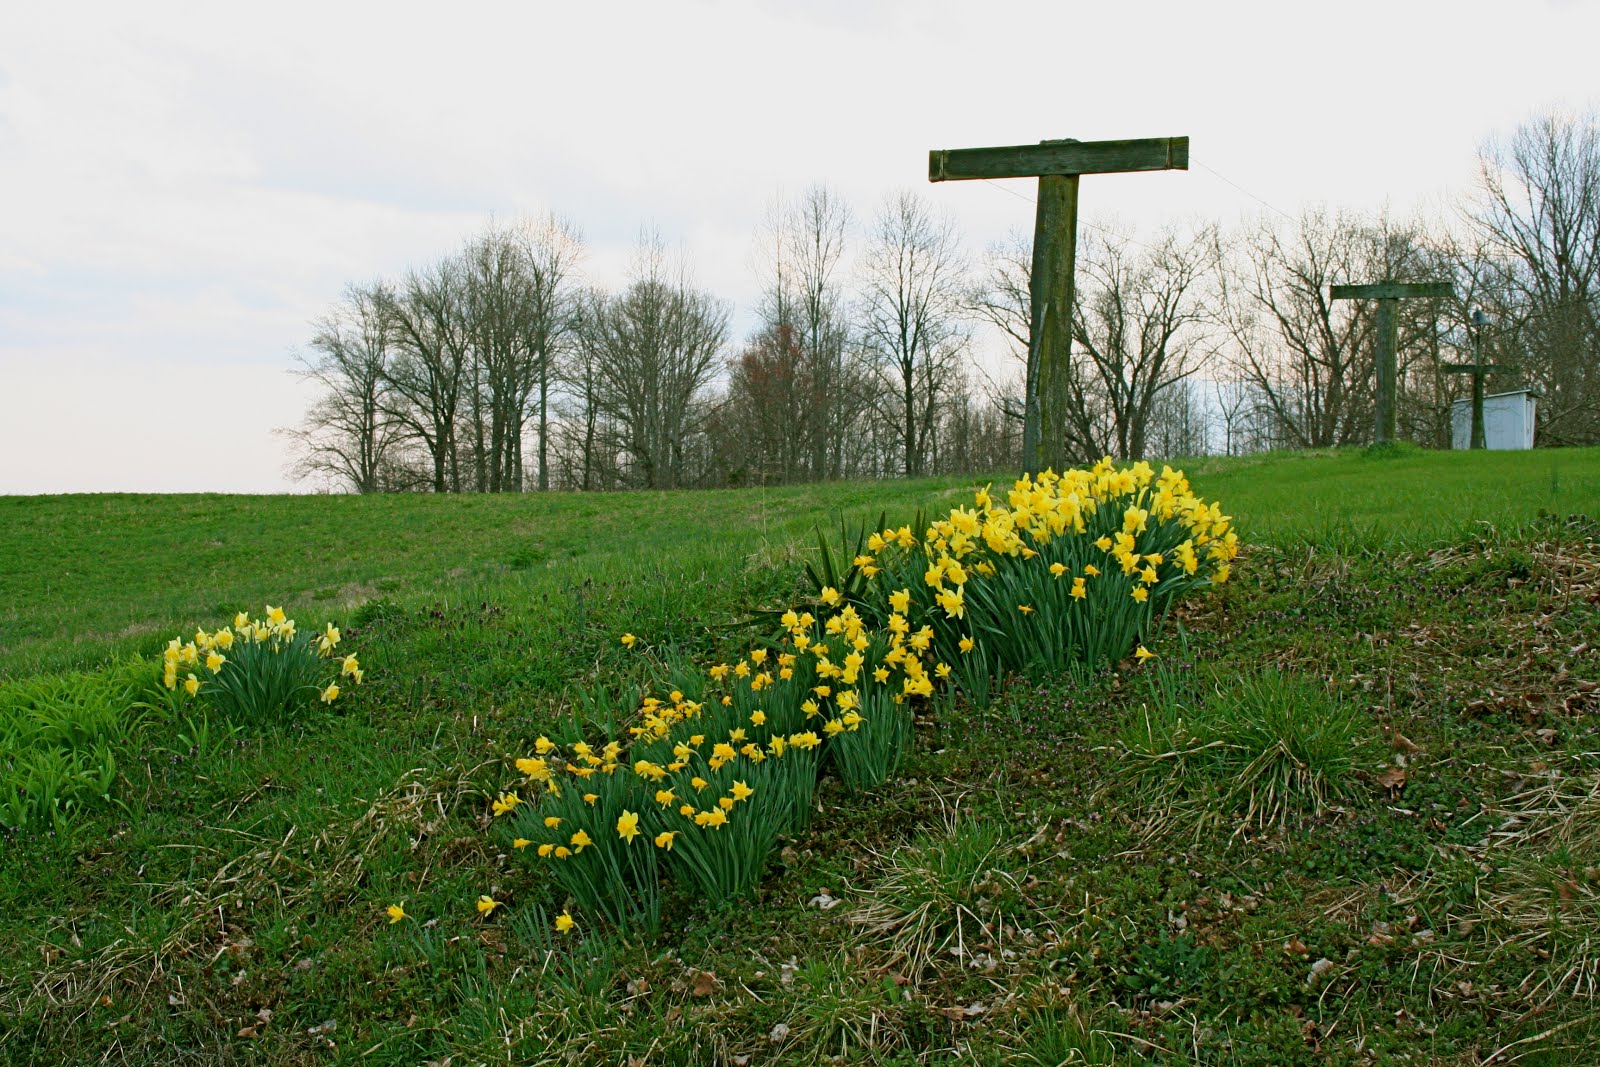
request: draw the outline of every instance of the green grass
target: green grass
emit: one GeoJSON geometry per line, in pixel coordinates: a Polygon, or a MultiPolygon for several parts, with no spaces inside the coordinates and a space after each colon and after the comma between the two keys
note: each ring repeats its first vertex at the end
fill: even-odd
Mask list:
{"type": "Polygon", "coordinates": [[[1600,698],[1592,688],[1600,623],[1600,528],[1537,518],[1600,511],[1600,450],[1525,453],[1283,456],[1187,464],[1198,491],[1235,514],[1248,550],[1221,595],[1182,605],[1149,642],[1162,659],[1090,677],[1015,686],[983,712],[961,705],[918,719],[914,754],[887,784],[863,797],[824,780],[810,828],[791,836],[748,905],[720,911],[680,890],[666,895],[660,935],[621,937],[590,920],[566,937],[549,928],[565,896],[490,830],[487,803],[538,734],[638,691],[659,657],[703,657],[746,638],[734,623],[797,592],[813,526],[899,518],[956,503],[956,481],[707,493],[499,499],[100,497],[0,500],[0,672],[32,694],[90,677],[121,655],[155,656],[167,637],[281,600],[306,628],[337,620],[368,671],[365,686],[298,719],[243,729],[180,716],[119,735],[112,801],[75,810],[62,824],[0,838],[0,1063],[628,1063],[1042,1064],[1047,1063],[1480,1063],[1503,1046],[1522,1063],[1577,1062],[1600,1038],[1592,787],[1600,775],[1600,698]],[[1145,708],[1198,715],[1232,755],[1171,781],[1128,774],[1122,748],[1145,708]],[[485,892],[506,904],[487,920],[472,905],[485,892]],[[636,632],[650,652],[623,654],[621,631],[636,632]],[[383,909],[397,902],[411,918],[390,926],[383,909]]]}

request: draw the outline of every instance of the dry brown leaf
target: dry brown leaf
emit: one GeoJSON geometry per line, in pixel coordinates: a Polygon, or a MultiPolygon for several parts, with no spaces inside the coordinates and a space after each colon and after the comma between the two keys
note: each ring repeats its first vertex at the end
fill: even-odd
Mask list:
{"type": "Polygon", "coordinates": [[[1405,768],[1399,767],[1392,767],[1377,777],[1376,781],[1378,785],[1393,792],[1403,789],[1407,781],[1407,772],[1405,768]]]}

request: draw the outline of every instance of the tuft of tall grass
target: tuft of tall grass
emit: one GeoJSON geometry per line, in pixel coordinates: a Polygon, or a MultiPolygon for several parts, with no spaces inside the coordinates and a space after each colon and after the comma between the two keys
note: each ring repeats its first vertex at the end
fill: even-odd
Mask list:
{"type": "Polygon", "coordinates": [[[1170,667],[1156,673],[1152,696],[1124,722],[1119,736],[1124,778],[1161,801],[1185,800],[1209,816],[1229,816],[1257,826],[1282,825],[1296,817],[1318,814],[1351,793],[1358,767],[1370,750],[1373,732],[1365,715],[1311,680],[1274,670],[1232,676],[1195,697],[1170,667]]]}
{"type": "Polygon", "coordinates": [[[97,672],[45,676],[0,684],[0,826],[16,829],[43,824],[62,831],[83,806],[97,801],[109,803],[118,769],[117,752],[131,748],[159,709],[145,699],[154,696],[146,664],[134,660],[97,672]]]}
{"type": "Polygon", "coordinates": [[[878,857],[882,877],[866,892],[867,902],[852,913],[849,920],[867,937],[901,958],[912,977],[928,969],[936,957],[948,954],[966,960],[970,943],[984,942],[998,951],[1006,935],[1003,921],[993,914],[993,896],[1017,885],[1019,853],[1006,846],[1003,826],[958,816],[939,832],[921,834],[911,842],[878,857]]]}

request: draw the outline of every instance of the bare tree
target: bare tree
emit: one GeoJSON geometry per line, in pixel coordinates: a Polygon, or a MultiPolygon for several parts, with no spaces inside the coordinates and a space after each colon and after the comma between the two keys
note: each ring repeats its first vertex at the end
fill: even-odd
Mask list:
{"type": "MultiPolygon", "coordinates": [[[[1371,439],[1374,396],[1374,314],[1367,302],[1330,300],[1330,285],[1385,280],[1428,280],[1433,269],[1420,252],[1424,241],[1415,224],[1397,224],[1385,215],[1374,220],[1310,209],[1288,223],[1262,217],[1236,244],[1237,255],[1218,249],[1221,317],[1232,339],[1234,370],[1248,382],[1272,419],[1276,444],[1302,449],[1359,443],[1371,439]]],[[[1440,312],[1438,303],[1419,301],[1401,317],[1398,356],[1402,380],[1413,361],[1430,346],[1440,312]]]]}
{"type": "Polygon", "coordinates": [[[592,409],[598,417],[610,419],[634,468],[634,483],[648,488],[673,488],[685,484],[693,455],[692,438],[706,414],[705,391],[715,376],[727,338],[729,309],[723,301],[692,286],[685,270],[670,271],[658,238],[642,240],[628,288],[618,295],[598,297],[591,306],[581,334],[585,360],[593,369],[592,409]]]}
{"type": "Polygon", "coordinates": [[[1600,439],[1600,116],[1592,112],[1583,116],[1546,114],[1521,125],[1507,140],[1490,142],[1480,152],[1477,200],[1468,213],[1488,242],[1490,254],[1507,262],[1508,302],[1498,333],[1502,338],[1515,337],[1522,351],[1518,361],[1543,391],[1542,434],[1553,443],[1581,443],[1600,439]]]}
{"type": "Polygon", "coordinates": [[[464,313],[464,273],[459,258],[451,257],[423,270],[410,272],[397,290],[384,290],[383,304],[394,338],[396,353],[389,370],[385,412],[425,448],[431,463],[434,492],[461,491],[457,433],[471,339],[464,313]]]}
{"type": "Polygon", "coordinates": [[[462,315],[471,346],[469,368],[472,385],[468,395],[476,488],[489,491],[521,491],[524,481],[523,444],[529,420],[535,421],[539,439],[540,488],[547,488],[549,403],[555,379],[557,355],[572,329],[572,271],[581,248],[572,228],[552,217],[505,227],[491,226],[468,244],[462,256],[462,315]]]}
{"type": "Polygon", "coordinates": [[[969,295],[964,262],[954,226],[948,219],[935,216],[921,199],[906,191],[890,196],[875,222],[862,265],[859,323],[863,351],[884,382],[880,413],[897,428],[904,475],[913,476],[925,472],[936,445],[934,435],[949,382],[969,339],[962,316],[969,295]]]}
{"type": "MultiPolygon", "coordinates": [[[[1121,236],[1103,234],[1084,241],[1079,253],[1074,332],[1076,351],[1068,377],[1068,435],[1083,460],[1109,454],[1131,459],[1146,455],[1152,418],[1162,397],[1200,369],[1211,348],[1204,303],[1216,233],[1208,228],[1187,236],[1168,230],[1147,246],[1121,236]]],[[[1168,412],[1190,417],[1187,392],[1182,405],[1167,404],[1168,412]]]]}
{"type": "Polygon", "coordinates": [[[842,472],[845,439],[862,412],[847,359],[851,325],[842,280],[851,212],[835,192],[817,184],[791,203],[775,203],[760,235],[759,266],[764,284],[759,312],[761,323],[751,343],[754,348],[770,349],[778,341],[794,357],[790,373],[766,383],[763,411],[783,422],[771,428],[790,437],[776,473],[767,470],[767,479],[837,478],[842,472]]]}
{"type": "Polygon", "coordinates": [[[309,355],[300,356],[301,376],[322,388],[302,427],[288,432],[300,454],[293,469],[297,477],[323,475],[364,494],[386,489],[384,475],[393,460],[397,442],[396,426],[384,409],[384,394],[392,351],[392,334],[385,311],[382,285],[348,287],[340,304],[316,324],[309,355]]]}

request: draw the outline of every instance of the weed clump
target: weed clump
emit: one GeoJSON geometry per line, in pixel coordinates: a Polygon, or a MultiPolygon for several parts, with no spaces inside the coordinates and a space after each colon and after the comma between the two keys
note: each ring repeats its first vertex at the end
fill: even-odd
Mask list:
{"type": "Polygon", "coordinates": [[[1242,676],[1191,700],[1174,674],[1160,672],[1153,697],[1124,723],[1118,742],[1124,758],[1122,778],[1160,807],[1184,809],[1206,821],[1225,815],[1255,826],[1282,826],[1295,818],[1318,815],[1350,794],[1371,742],[1365,716],[1318,684],[1277,670],[1242,676]]]}

